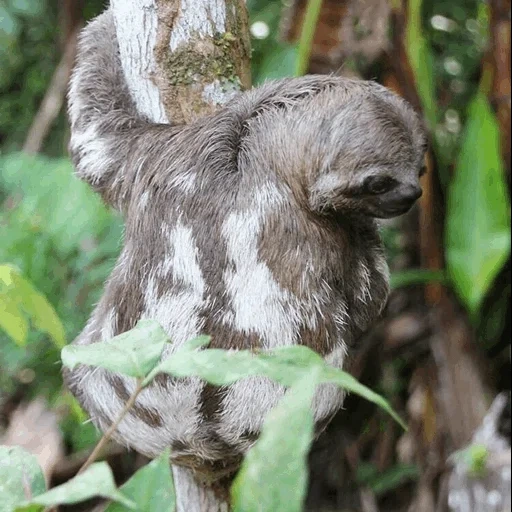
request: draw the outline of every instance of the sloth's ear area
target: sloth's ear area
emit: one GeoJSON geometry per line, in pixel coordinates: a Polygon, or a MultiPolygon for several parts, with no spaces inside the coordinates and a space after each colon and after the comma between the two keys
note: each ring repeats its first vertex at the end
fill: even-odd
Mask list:
{"type": "Polygon", "coordinates": [[[318,176],[308,188],[307,194],[308,198],[308,206],[314,213],[325,214],[334,211],[342,206],[345,201],[344,193],[348,185],[347,181],[342,174],[333,172],[327,172],[318,176]]]}

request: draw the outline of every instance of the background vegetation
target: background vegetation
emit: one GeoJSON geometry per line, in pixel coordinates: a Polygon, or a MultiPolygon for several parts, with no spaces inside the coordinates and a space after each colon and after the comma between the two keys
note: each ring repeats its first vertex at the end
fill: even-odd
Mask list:
{"type": "MultiPolygon", "coordinates": [[[[253,41],[253,82],[307,72],[332,72],[380,81],[406,97],[424,116],[432,138],[422,201],[418,209],[383,228],[395,288],[383,318],[360,342],[350,373],[383,395],[411,426],[405,435],[384,412],[353,397],[309,456],[311,470],[308,503],[316,510],[403,510],[427,502],[425,511],[436,510],[445,499],[449,455],[467,445],[496,393],[509,390],[510,356],[510,61],[510,2],[473,0],[343,1],[294,1],[284,8],[280,0],[249,0],[253,41]]],[[[75,29],[104,8],[101,1],[0,0],[0,266],[0,342],[0,442],[26,405],[43,398],[56,421],[58,456],[50,470],[52,485],[72,478],[99,436],[62,388],[60,349],[82,329],[119,252],[123,223],[82,183],[75,179],[66,152],[68,130],[62,104],[66,78],[73,56],[75,29]]],[[[103,455],[113,468],[118,483],[125,481],[145,460],[112,448],[103,455]]],[[[510,434],[506,413],[500,417],[499,428],[506,437],[510,434]]]]}

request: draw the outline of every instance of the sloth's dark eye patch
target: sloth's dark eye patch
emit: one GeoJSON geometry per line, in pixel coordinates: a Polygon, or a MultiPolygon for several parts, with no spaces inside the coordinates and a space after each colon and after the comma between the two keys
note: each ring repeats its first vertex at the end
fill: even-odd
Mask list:
{"type": "Polygon", "coordinates": [[[397,185],[397,181],[393,178],[388,176],[377,176],[373,177],[370,177],[365,180],[363,187],[363,192],[376,195],[385,193],[391,190],[397,185]]]}
{"type": "Polygon", "coordinates": [[[427,171],[427,166],[425,165],[420,169],[419,175],[420,179],[423,175],[425,175],[427,171]]]}

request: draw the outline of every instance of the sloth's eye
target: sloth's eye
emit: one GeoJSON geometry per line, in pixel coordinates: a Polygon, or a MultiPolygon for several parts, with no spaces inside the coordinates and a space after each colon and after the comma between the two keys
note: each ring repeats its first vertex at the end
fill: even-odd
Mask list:
{"type": "Polygon", "coordinates": [[[375,177],[371,177],[366,180],[364,184],[364,189],[366,193],[375,194],[382,194],[391,190],[396,184],[396,180],[388,176],[379,176],[375,177]]]}
{"type": "Polygon", "coordinates": [[[423,175],[425,175],[427,171],[427,166],[425,165],[424,164],[420,170],[419,175],[420,179],[423,175]]]}

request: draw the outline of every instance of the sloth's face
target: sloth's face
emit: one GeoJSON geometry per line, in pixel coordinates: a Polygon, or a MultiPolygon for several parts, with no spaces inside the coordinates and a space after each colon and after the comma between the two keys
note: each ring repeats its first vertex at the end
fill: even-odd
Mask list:
{"type": "Polygon", "coordinates": [[[418,169],[402,170],[381,168],[375,169],[366,176],[355,186],[350,187],[343,191],[339,199],[343,202],[343,208],[378,218],[390,218],[404,214],[409,211],[422,194],[420,179],[427,167],[423,166],[418,169]]]}
{"type": "Polygon", "coordinates": [[[407,213],[422,194],[420,179],[425,171],[426,136],[418,117],[404,102],[386,92],[369,97],[357,103],[347,104],[323,121],[315,147],[317,154],[324,153],[328,157],[316,160],[322,163],[310,173],[309,200],[310,206],[320,214],[354,213],[379,218],[390,218],[407,213]]]}

